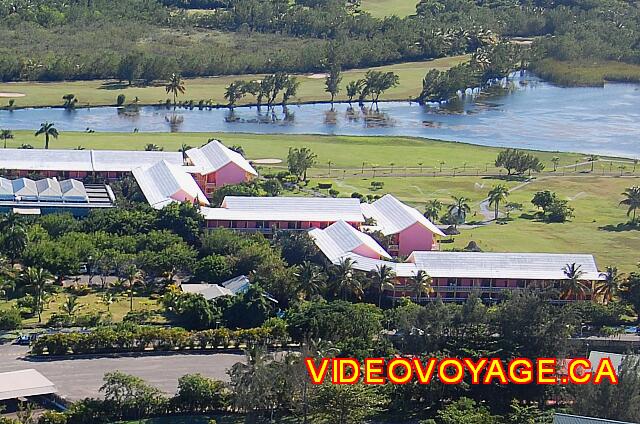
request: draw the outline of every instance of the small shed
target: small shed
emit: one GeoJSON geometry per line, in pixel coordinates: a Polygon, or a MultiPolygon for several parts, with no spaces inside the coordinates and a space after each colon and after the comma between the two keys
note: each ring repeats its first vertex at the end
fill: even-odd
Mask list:
{"type": "Polygon", "coordinates": [[[34,369],[27,369],[23,370],[3,373],[0,373],[0,401],[42,395],[52,394],[57,392],[55,385],[43,375],[34,369]]]}

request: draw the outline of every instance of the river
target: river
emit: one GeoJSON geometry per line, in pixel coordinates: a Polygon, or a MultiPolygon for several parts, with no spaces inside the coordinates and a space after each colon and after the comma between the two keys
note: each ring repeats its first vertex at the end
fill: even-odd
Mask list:
{"type": "Polygon", "coordinates": [[[464,100],[445,106],[433,105],[423,106],[407,102],[380,102],[378,109],[368,104],[363,108],[354,103],[353,107],[344,103],[336,104],[332,112],[330,104],[314,104],[277,106],[270,110],[265,107],[237,107],[232,113],[227,109],[179,109],[175,111],[161,107],[147,106],[125,110],[112,107],[98,107],[68,111],[58,108],[22,109],[11,111],[0,111],[0,128],[19,129],[36,129],[44,121],[54,122],[59,131],[133,132],[162,132],[171,131],[194,132],[225,132],[356,135],[410,136],[465,142],[480,145],[524,148],[551,151],[573,151],[636,158],[640,158],[640,85],[613,83],[600,87],[562,88],[529,76],[514,78],[493,93],[465,96],[464,100]]]}

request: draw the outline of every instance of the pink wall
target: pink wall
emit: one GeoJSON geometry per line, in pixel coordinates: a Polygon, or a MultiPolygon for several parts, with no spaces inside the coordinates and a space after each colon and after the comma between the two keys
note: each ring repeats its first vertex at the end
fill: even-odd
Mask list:
{"type": "Polygon", "coordinates": [[[380,259],[380,255],[372,249],[369,247],[363,244],[352,251],[353,253],[366,257],[374,259],[380,259]]]}
{"type": "Polygon", "coordinates": [[[216,186],[218,187],[230,184],[236,184],[240,183],[245,182],[248,178],[246,171],[241,168],[233,162],[231,162],[226,165],[217,171],[215,176],[216,186]]]}
{"type": "Polygon", "coordinates": [[[418,223],[416,223],[399,233],[399,256],[408,256],[414,251],[427,251],[432,250],[433,240],[433,233],[418,223]]]}

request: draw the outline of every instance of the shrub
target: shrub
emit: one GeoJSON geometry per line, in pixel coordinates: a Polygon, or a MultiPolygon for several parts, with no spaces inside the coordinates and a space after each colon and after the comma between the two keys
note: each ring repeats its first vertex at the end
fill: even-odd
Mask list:
{"type": "Polygon", "coordinates": [[[329,192],[329,194],[330,196],[335,198],[336,197],[339,195],[339,191],[334,189],[330,189],[329,192]]]}
{"type": "Polygon", "coordinates": [[[67,424],[68,418],[66,414],[52,411],[46,411],[38,418],[38,424],[67,424]]]}
{"type": "Polygon", "coordinates": [[[318,188],[322,190],[328,190],[332,188],[332,183],[327,183],[319,182],[318,184],[318,188]]]}
{"type": "Polygon", "coordinates": [[[129,323],[142,324],[146,322],[150,319],[153,314],[150,310],[137,310],[135,311],[130,311],[124,316],[123,321],[129,323]]]}
{"type": "Polygon", "coordinates": [[[124,94],[120,94],[117,96],[117,100],[116,102],[117,106],[121,106],[125,103],[126,97],[124,94]]]}
{"type": "Polygon", "coordinates": [[[15,330],[21,328],[22,322],[20,311],[16,308],[11,308],[11,309],[0,311],[0,330],[15,330]]]}
{"type": "Polygon", "coordinates": [[[383,188],[384,186],[384,182],[378,181],[371,181],[370,185],[372,190],[379,190],[383,188]]]}

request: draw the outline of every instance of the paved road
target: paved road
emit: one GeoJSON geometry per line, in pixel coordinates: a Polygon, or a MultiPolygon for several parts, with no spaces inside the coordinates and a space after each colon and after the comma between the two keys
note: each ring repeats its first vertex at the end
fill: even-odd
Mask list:
{"type": "Polygon", "coordinates": [[[200,373],[208,377],[223,380],[229,380],[226,372],[232,365],[244,359],[242,354],[184,354],[129,357],[102,357],[48,361],[36,361],[26,358],[27,348],[22,346],[10,345],[1,345],[0,350],[0,372],[4,372],[31,368],[36,369],[52,381],[57,387],[60,395],[70,400],[76,400],[88,397],[100,397],[99,389],[102,384],[102,377],[106,372],[118,370],[123,372],[141,377],[150,384],[169,394],[176,393],[178,377],[191,373],[200,373]]]}

